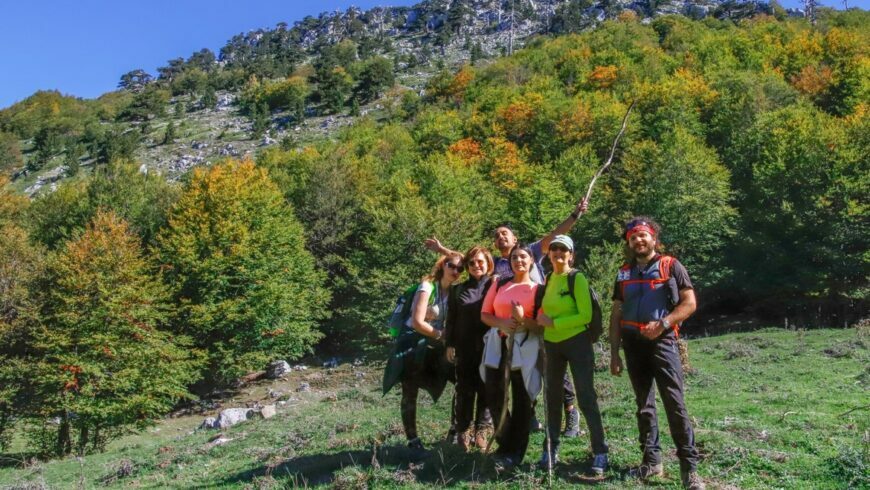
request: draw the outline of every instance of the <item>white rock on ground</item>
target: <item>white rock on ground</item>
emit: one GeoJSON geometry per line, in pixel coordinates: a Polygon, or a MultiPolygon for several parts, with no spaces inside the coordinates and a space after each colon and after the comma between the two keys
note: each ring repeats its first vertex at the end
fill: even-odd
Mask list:
{"type": "Polygon", "coordinates": [[[221,411],[217,420],[217,426],[220,428],[227,428],[250,419],[254,413],[254,410],[249,408],[232,408],[221,411]]]}
{"type": "Polygon", "coordinates": [[[277,360],[270,363],[267,368],[266,372],[266,376],[270,379],[277,379],[291,372],[292,372],[292,368],[286,361],[282,360],[277,360]]]}
{"type": "Polygon", "coordinates": [[[265,419],[273,418],[276,414],[276,407],[273,403],[272,405],[266,405],[261,408],[260,415],[265,419]]]}

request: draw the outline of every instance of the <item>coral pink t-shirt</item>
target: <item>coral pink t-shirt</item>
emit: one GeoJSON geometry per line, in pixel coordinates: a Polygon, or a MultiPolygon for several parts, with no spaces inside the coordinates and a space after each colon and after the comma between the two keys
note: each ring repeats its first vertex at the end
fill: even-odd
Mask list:
{"type": "Polygon", "coordinates": [[[525,318],[534,318],[534,311],[533,313],[535,295],[538,285],[533,283],[531,284],[526,283],[518,284],[511,281],[499,288],[497,283],[492,285],[489,289],[483,303],[482,309],[482,313],[494,314],[498,318],[504,319],[512,317],[512,302],[516,301],[523,306],[525,318]]]}

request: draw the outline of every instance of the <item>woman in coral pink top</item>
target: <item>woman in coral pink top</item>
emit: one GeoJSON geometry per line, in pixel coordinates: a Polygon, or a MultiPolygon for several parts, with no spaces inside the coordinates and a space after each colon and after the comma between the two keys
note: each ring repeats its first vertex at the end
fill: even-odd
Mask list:
{"type": "Polygon", "coordinates": [[[487,293],[481,312],[481,320],[492,329],[487,334],[482,370],[486,381],[488,402],[496,427],[503,427],[496,437],[499,446],[496,454],[500,467],[507,469],[522,463],[528,444],[529,430],[532,414],[532,399],[536,397],[541,387],[540,374],[536,368],[540,328],[535,321],[535,295],[538,285],[532,280],[530,273],[534,260],[532,250],[526,245],[518,244],[512,250],[509,257],[514,277],[509,280],[502,279],[492,286],[487,293]],[[510,363],[510,377],[509,382],[512,395],[511,409],[502,425],[501,418],[507,388],[504,373],[505,363],[510,363]],[[513,342],[512,355],[508,356],[507,340],[512,337],[513,342]]]}

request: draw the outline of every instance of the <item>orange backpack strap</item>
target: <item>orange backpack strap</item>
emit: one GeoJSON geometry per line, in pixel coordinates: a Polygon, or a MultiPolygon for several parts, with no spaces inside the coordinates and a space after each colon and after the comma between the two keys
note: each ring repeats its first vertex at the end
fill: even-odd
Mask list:
{"type": "MultiPolygon", "coordinates": [[[[660,258],[659,265],[659,269],[660,279],[667,282],[670,278],[670,272],[673,262],[676,259],[672,256],[664,255],[660,258]]],[[[680,325],[676,323],[672,325],[676,337],[679,338],[679,331],[680,325]]]]}
{"type": "Polygon", "coordinates": [[[666,281],[670,278],[670,270],[674,260],[674,257],[666,255],[662,255],[659,261],[659,272],[661,280],[666,281]]]}

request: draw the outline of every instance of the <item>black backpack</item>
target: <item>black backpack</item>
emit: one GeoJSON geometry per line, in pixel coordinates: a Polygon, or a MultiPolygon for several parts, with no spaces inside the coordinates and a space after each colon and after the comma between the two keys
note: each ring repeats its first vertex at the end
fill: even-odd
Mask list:
{"type": "MultiPolygon", "coordinates": [[[[599,297],[595,290],[589,285],[589,293],[591,298],[592,312],[592,318],[587,327],[591,342],[594,343],[598,341],[603,332],[603,316],[599,297]]],[[[549,280],[552,273],[546,276],[546,283],[537,289],[535,299],[535,311],[536,315],[541,306],[542,300],[546,290],[546,284],[549,284],[549,280]]],[[[576,302],[575,289],[575,279],[579,271],[576,269],[571,269],[568,274],[568,290],[569,294],[576,302]]]]}

